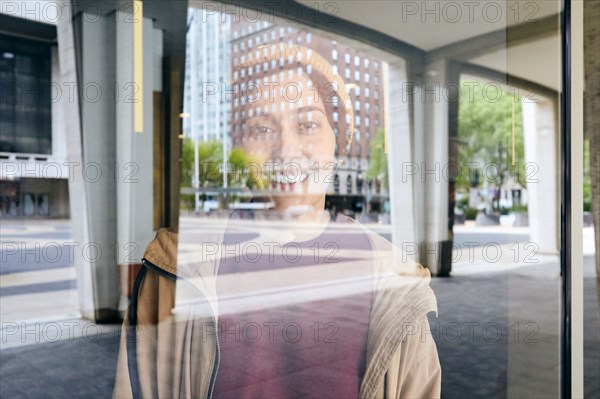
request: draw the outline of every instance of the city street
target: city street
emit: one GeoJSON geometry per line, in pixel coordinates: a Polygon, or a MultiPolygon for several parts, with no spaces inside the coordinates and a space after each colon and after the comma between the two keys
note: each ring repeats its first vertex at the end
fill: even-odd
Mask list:
{"type": "MultiPolygon", "coordinates": [[[[14,321],[72,317],[78,315],[74,252],[84,250],[85,244],[77,241],[71,234],[71,222],[67,220],[23,221],[3,220],[0,276],[0,299],[2,303],[0,316],[3,321],[14,321]]],[[[498,226],[481,227],[468,224],[455,226],[453,266],[452,276],[471,275],[502,271],[541,263],[557,261],[557,256],[538,253],[528,240],[528,228],[511,228],[498,226]]],[[[263,237],[270,237],[275,240],[282,237],[280,226],[273,222],[261,221],[236,220],[229,221],[232,235],[236,240],[250,241],[259,237],[258,230],[263,237]]],[[[193,237],[200,233],[222,228],[224,220],[181,217],[180,251],[185,252],[198,250],[199,246],[193,237]]],[[[589,255],[593,253],[593,228],[585,228],[584,233],[584,254],[589,255]]],[[[365,226],[389,240],[391,236],[391,225],[370,224],[365,226]]]]}

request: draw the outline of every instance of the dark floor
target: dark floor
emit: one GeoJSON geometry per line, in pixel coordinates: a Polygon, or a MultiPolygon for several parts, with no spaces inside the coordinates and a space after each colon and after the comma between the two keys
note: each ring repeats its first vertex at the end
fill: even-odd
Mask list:
{"type": "MultiPolygon", "coordinates": [[[[430,317],[431,331],[437,342],[443,372],[442,393],[444,398],[558,397],[559,280],[554,277],[557,265],[545,265],[534,269],[489,275],[432,279],[432,285],[438,297],[439,318],[430,317]]],[[[110,333],[94,340],[81,339],[7,349],[0,352],[0,397],[5,398],[108,398],[112,394],[119,338],[110,333]]],[[[596,377],[600,366],[599,313],[600,289],[597,278],[592,275],[593,259],[587,256],[585,263],[587,274],[585,281],[585,398],[600,398],[600,383],[596,377]]]]}

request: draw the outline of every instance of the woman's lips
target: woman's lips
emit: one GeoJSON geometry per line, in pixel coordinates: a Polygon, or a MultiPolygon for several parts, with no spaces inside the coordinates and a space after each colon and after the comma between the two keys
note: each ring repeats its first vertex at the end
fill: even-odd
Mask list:
{"type": "Polygon", "coordinates": [[[272,175],[271,178],[272,188],[279,191],[286,192],[295,192],[297,189],[301,189],[304,183],[308,177],[308,173],[303,172],[299,175],[286,175],[278,173],[272,175]]]}

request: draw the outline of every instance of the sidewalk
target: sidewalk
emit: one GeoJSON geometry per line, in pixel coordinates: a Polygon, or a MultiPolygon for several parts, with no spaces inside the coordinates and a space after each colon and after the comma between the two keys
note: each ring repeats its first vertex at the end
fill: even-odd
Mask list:
{"type": "MultiPolygon", "coordinates": [[[[454,264],[451,278],[433,278],[431,284],[438,299],[439,317],[430,314],[431,332],[437,343],[442,368],[443,398],[500,397],[557,397],[560,308],[560,283],[557,257],[536,254],[537,263],[513,262],[514,249],[501,245],[503,257],[494,263],[487,261],[481,249],[474,252],[473,261],[467,261],[466,254],[454,264]],[[498,328],[499,336],[489,336],[498,328]]],[[[120,334],[120,325],[100,326],[77,318],[76,289],[31,293],[31,286],[56,283],[62,277],[72,280],[74,271],[72,267],[67,270],[54,269],[2,274],[0,278],[0,290],[29,289],[27,293],[0,296],[2,308],[0,338],[0,396],[31,398],[109,398],[112,392],[120,334]]],[[[600,389],[595,373],[600,367],[599,309],[600,293],[593,262],[593,230],[584,229],[585,273],[585,381],[586,397],[599,397],[600,389]]],[[[65,234],[65,224],[52,225],[40,222],[25,226],[16,223],[6,229],[2,225],[2,242],[8,230],[16,240],[56,239],[52,235],[65,234]]],[[[469,226],[459,229],[468,232],[469,226]]]]}
{"type": "Polygon", "coordinates": [[[65,243],[73,241],[71,230],[71,219],[53,219],[51,220],[2,220],[1,236],[2,240],[2,247],[0,251],[2,262],[0,269],[0,299],[2,303],[0,310],[0,318],[2,322],[28,320],[40,320],[48,318],[79,317],[76,284],[76,274],[74,265],[70,259],[70,251],[65,243]]]}
{"type": "MultiPolygon", "coordinates": [[[[439,318],[430,313],[431,332],[436,340],[443,372],[442,388],[443,398],[524,397],[557,397],[559,321],[557,263],[549,263],[542,266],[552,273],[543,276],[539,273],[527,273],[527,268],[540,266],[527,266],[517,272],[513,271],[447,278],[433,279],[431,284],[438,298],[439,318]],[[520,329],[521,338],[516,340],[511,329],[515,322],[536,324],[537,330],[520,329]],[[483,332],[481,326],[499,326],[502,334],[495,339],[483,332]],[[471,336],[464,326],[477,324],[471,336]],[[531,343],[523,340],[533,331],[531,343]],[[457,339],[456,325],[462,334],[457,339]]],[[[42,398],[109,398],[112,392],[120,333],[119,325],[100,326],[80,320],[64,320],[17,327],[19,329],[2,330],[2,341],[7,343],[0,357],[0,396],[5,397],[42,398]],[[51,333],[58,327],[61,332],[59,341],[51,333]]],[[[585,383],[586,397],[599,397],[600,386],[595,374],[600,367],[600,347],[598,334],[599,294],[597,280],[593,275],[593,259],[588,256],[585,260],[586,273],[585,286],[585,383]]]]}

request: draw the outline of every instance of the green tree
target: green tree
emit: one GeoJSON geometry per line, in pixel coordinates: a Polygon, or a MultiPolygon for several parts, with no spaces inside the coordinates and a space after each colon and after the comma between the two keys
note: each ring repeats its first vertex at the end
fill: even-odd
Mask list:
{"type": "MultiPolygon", "coordinates": [[[[210,141],[198,143],[199,175],[200,187],[213,187],[222,185],[222,175],[220,171],[220,164],[222,161],[222,142],[216,141],[210,141]]],[[[182,173],[181,183],[182,187],[193,187],[193,179],[195,172],[195,162],[194,145],[191,139],[187,138],[183,140],[182,157],[182,163],[181,167],[182,173]]]]}
{"type": "Polygon", "coordinates": [[[491,186],[500,187],[510,175],[522,186],[525,187],[525,180],[524,147],[521,98],[508,91],[500,90],[499,86],[483,85],[477,82],[462,81],[461,86],[461,95],[459,103],[458,154],[458,161],[461,172],[457,177],[457,187],[468,189],[472,175],[472,171],[479,168],[479,175],[488,181],[491,186]],[[471,169],[468,163],[477,163],[471,169]]]}
{"type": "Polygon", "coordinates": [[[385,143],[386,137],[384,128],[378,128],[376,135],[370,142],[370,148],[371,152],[369,169],[368,169],[366,174],[368,179],[374,180],[382,176],[382,185],[384,188],[388,188],[388,162],[387,155],[385,151],[385,143]]]}

